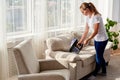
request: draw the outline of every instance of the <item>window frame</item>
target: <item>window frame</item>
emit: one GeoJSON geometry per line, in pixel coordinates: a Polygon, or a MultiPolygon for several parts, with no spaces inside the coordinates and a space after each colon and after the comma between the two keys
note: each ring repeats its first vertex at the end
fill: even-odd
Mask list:
{"type": "MultiPolygon", "coordinates": [[[[24,25],[24,23],[23,23],[24,26],[23,26],[24,28],[26,27],[26,29],[22,31],[15,31],[15,32],[7,32],[7,35],[9,39],[10,37],[12,37],[12,36],[17,36],[17,35],[20,36],[20,35],[24,35],[24,34],[31,34],[32,33],[33,23],[35,21],[33,20],[33,0],[26,0],[26,7],[25,7],[26,9],[25,10],[26,10],[26,14],[24,14],[24,16],[27,15],[27,17],[26,17],[26,23],[25,23],[26,25],[24,25]],[[25,26],[25,27],[24,26],[25,26]]],[[[7,7],[6,10],[7,10],[7,7]]],[[[6,15],[7,15],[7,12],[6,15]]],[[[25,5],[25,4],[23,6],[25,5]]],[[[23,0],[22,0],[23,1],[23,0]]],[[[23,12],[24,13],[24,12],[23,12]]],[[[6,25],[7,26],[7,25],[6,25]]],[[[7,29],[6,29],[7,30],[7,29]]]]}
{"type": "MultiPolygon", "coordinates": [[[[72,4],[71,2],[72,6],[72,10],[74,13],[72,15],[72,21],[74,21],[70,24],[64,25],[63,26],[61,22],[63,21],[58,21],[58,26],[48,27],[50,26],[46,25],[47,29],[46,33],[47,32],[48,32],[52,31],[51,32],[56,31],[60,30],[58,31],[66,30],[72,28],[70,29],[74,28],[77,28],[81,30],[81,28],[82,30],[84,26],[82,26],[86,23],[81,23],[82,20],[81,20],[79,25],[78,22],[80,21],[76,20],[78,15],[81,16],[83,16],[79,10],[76,9],[79,9],[80,4],[77,2],[82,2],[83,1],[84,3],[84,0],[80,1],[82,0],[72,0],[72,4]],[[63,27],[65,26],[67,26],[69,27],[63,27]],[[68,26],[72,26],[73,27],[70,27],[68,26]]],[[[17,35],[32,34],[33,31],[35,26],[34,17],[34,0],[27,0],[27,17],[28,15],[27,22],[27,27],[26,31],[17,32],[13,32],[6,34],[9,36],[17,35]]],[[[58,0],[57,4],[60,5],[58,7],[58,11],[59,11],[57,20],[62,20],[61,17],[61,7],[60,7],[61,5],[61,2],[62,1],[58,0]]],[[[44,23],[48,24],[48,18],[47,21],[44,23]]],[[[45,8],[46,10],[48,9],[46,8],[45,8]]],[[[88,1],[90,0],[85,0],[88,1]]]]}

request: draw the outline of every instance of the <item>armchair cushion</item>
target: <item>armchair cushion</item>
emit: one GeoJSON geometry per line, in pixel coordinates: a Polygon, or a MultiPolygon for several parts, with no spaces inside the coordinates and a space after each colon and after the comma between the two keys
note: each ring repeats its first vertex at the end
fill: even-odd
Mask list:
{"type": "Polygon", "coordinates": [[[53,70],[43,71],[39,73],[31,74],[27,74],[18,76],[19,78],[19,80],[71,80],[69,79],[70,75],[70,74],[69,70],[65,69],[60,69],[62,70],[53,70]]]}

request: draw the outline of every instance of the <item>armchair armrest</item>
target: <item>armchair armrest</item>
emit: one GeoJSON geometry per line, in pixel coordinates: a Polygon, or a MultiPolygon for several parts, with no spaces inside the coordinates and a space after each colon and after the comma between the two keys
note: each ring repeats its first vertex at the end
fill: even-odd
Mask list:
{"type": "Polygon", "coordinates": [[[36,73],[34,74],[26,74],[20,75],[18,76],[18,80],[65,80],[63,76],[56,74],[52,73],[54,74],[41,73],[36,73]]]}
{"type": "Polygon", "coordinates": [[[44,59],[42,60],[38,60],[40,64],[40,70],[42,71],[47,70],[51,70],[62,69],[66,69],[67,67],[65,66],[69,64],[66,63],[66,65],[59,63],[62,61],[58,61],[54,59],[50,59],[46,60],[44,59]]]}

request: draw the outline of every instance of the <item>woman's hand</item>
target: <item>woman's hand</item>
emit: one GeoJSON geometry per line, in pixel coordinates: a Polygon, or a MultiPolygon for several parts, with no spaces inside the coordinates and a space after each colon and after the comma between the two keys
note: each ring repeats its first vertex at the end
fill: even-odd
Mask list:
{"type": "Polygon", "coordinates": [[[82,40],[81,42],[80,40],[77,44],[78,47],[80,44],[83,44],[82,40]]]}
{"type": "Polygon", "coordinates": [[[84,44],[83,42],[84,45],[88,44],[89,40],[90,39],[88,39],[84,40],[84,44]]]}

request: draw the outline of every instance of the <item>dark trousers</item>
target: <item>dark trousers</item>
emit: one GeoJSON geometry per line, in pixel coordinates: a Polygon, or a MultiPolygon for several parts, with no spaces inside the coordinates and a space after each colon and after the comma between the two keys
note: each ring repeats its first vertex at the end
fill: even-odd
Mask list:
{"type": "Polygon", "coordinates": [[[108,40],[104,41],[94,41],[96,53],[96,65],[95,69],[93,73],[93,74],[95,77],[102,67],[102,73],[106,73],[106,65],[104,57],[103,58],[105,48],[108,41],[108,40]]]}

